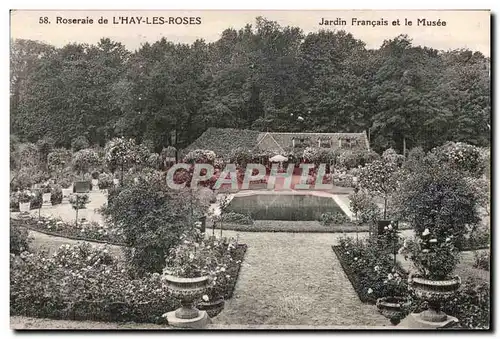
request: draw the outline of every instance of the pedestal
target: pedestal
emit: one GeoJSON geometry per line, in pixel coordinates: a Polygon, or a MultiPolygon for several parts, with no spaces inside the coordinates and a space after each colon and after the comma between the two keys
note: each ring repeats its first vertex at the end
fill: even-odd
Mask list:
{"type": "Polygon", "coordinates": [[[442,329],[449,328],[457,324],[458,324],[458,319],[454,317],[446,315],[445,319],[441,321],[432,321],[424,320],[421,316],[423,312],[419,313],[412,313],[405,318],[401,322],[396,328],[407,329],[442,329]]]}
{"type": "Polygon", "coordinates": [[[206,327],[211,321],[206,311],[199,311],[199,315],[195,318],[189,319],[178,318],[176,315],[176,311],[170,311],[162,316],[167,318],[168,324],[169,326],[181,328],[201,329],[206,327]]]}

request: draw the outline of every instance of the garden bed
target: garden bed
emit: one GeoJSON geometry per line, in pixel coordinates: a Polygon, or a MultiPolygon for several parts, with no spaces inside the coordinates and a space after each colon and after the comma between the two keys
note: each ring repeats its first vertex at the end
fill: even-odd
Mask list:
{"type": "MultiPolygon", "coordinates": [[[[50,257],[43,254],[32,254],[26,252],[20,256],[11,255],[11,298],[10,311],[12,315],[54,319],[150,323],[164,323],[163,314],[174,310],[180,306],[179,302],[171,297],[163,285],[159,274],[149,274],[139,279],[131,279],[127,274],[122,263],[116,262],[106,251],[93,248],[89,245],[63,245],[55,255],[50,257]]],[[[225,298],[231,299],[240,269],[247,247],[244,243],[239,245],[233,250],[231,263],[226,271],[230,278],[226,287],[225,298]]]]}
{"type": "Polygon", "coordinates": [[[62,237],[74,240],[102,243],[119,246],[125,246],[123,237],[118,230],[97,224],[98,223],[92,223],[87,227],[82,227],[82,225],[75,226],[75,223],[68,223],[58,219],[48,218],[41,216],[43,217],[31,217],[27,219],[11,218],[10,223],[17,227],[22,227],[52,236],[62,237]]]}

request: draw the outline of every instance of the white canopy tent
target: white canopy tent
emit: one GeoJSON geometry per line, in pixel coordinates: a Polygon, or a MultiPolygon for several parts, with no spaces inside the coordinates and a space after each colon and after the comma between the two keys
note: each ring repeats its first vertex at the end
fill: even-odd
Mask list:
{"type": "Polygon", "coordinates": [[[288,158],[282,155],[278,154],[279,155],[276,155],[270,158],[269,161],[273,162],[277,162],[281,163],[289,160],[288,159],[288,158]]]}

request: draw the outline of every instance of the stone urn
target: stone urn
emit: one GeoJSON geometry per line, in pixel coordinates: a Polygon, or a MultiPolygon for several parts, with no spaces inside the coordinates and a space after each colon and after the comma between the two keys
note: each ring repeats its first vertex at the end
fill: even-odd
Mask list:
{"type": "Polygon", "coordinates": [[[197,306],[199,310],[201,310],[206,311],[209,317],[212,318],[216,316],[220,313],[221,313],[224,308],[225,302],[223,298],[219,298],[212,301],[202,301],[198,302],[197,306]]]}
{"type": "Polygon", "coordinates": [[[167,317],[168,324],[175,327],[192,328],[203,328],[209,321],[209,319],[206,311],[199,311],[194,305],[195,301],[201,298],[206,291],[209,285],[209,277],[205,276],[192,278],[185,278],[167,274],[164,274],[162,278],[163,282],[173,297],[178,298],[181,302],[181,308],[163,315],[167,317]]]}
{"type": "Polygon", "coordinates": [[[29,201],[27,202],[19,202],[19,207],[20,213],[24,215],[24,214],[28,214],[30,211],[31,206],[31,202],[29,201]]]}
{"type": "Polygon", "coordinates": [[[99,185],[98,187],[99,182],[98,179],[92,179],[91,182],[92,187],[92,191],[98,191],[99,189],[99,185]]]}
{"type": "Polygon", "coordinates": [[[412,313],[406,320],[408,319],[404,325],[410,328],[444,328],[453,326],[458,323],[458,319],[448,315],[441,310],[441,304],[452,296],[459,288],[461,284],[461,279],[457,276],[449,279],[441,280],[433,280],[418,276],[410,276],[408,280],[409,288],[414,291],[417,297],[428,303],[428,309],[419,313],[412,313]]]}
{"type": "Polygon", "coordinates": [[[62,203],[69,203],[69,200],[73,190],[71,189],[73,188],[63,188],[62,190],[62,194],[63,200],[62,198],[62,203]]]}
{"type": "Polygon", "coordinates": [[[114,186],[119,186],[119,181],[120,183],[119,179],[115,178],[114,177],[113,182],[114,186]]]}
{"type": "Polygon", "coordinates": [[[411,301],[405,297],[401,297],[396,296],[392,297],[385,297],[377,299],[376,305],[379,311],[384,317],[388,318],[393,325],[397,325],[406,315],[411,305],[411,301]]]}
{"type": "Polygon", "coordinates": [[[42,196],[42,202],[43,200],[42,206],[47,207],[48,207],[52,206],[51,199],[51,194],[50,192],[48,193],[43,193],[42,196]]]}

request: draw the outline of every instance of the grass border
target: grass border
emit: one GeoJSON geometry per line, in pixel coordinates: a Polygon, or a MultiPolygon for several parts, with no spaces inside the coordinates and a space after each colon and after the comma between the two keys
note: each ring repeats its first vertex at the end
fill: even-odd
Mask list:
{"type": "MultiPolygon", "coordinates": [[[[351,223],[344,223],[344,224],[328,226],[320,225],[316,227],[306,227],[302,228],[298,227],[282,227],[284,228],[260,227],[255,224],[249,225],[225,222],[222,230],[227,230],[243,232],[252,232],[275,233],[366,233],[370,231],[370,226],[366,224],[360,226],[356,226],[351,223]]],[[[413,229],[410,227],[403,227],[399,230],[408,230],[413,229]]],[[[283,222],[287,221],[274,220],[270,221],[283,222]]],[[[216,227],[216,231],[221,229],[216,227]]],[[[211,229],[211,227],[207,227],[207,229],[211,229]]]]}

